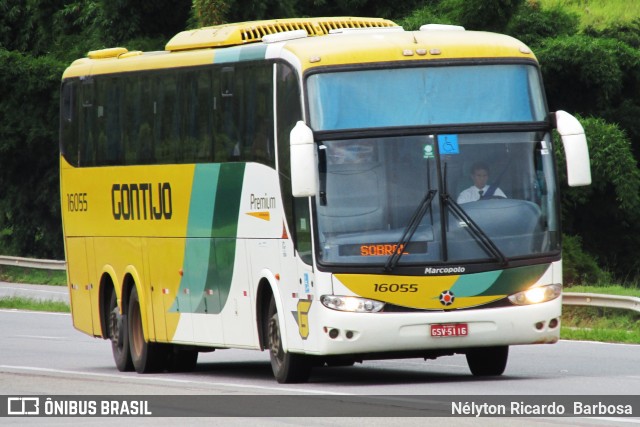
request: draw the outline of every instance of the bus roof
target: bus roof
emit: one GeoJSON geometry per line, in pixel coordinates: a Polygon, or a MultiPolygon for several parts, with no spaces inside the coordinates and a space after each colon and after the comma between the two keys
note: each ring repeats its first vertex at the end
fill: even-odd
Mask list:
{"type": "Polygon", "coordinates": [[[425,26],[419,31],[405,31],[390,21],[378,18],[339,17],[335,18],[315,18],[260,21],[224,25],[181,32],[167,43],[165,51],[153,52],[130,51],[121,47],[105,49],[89,52],[88,57],[77,60],[65,71],[63,78],[134,71],[265,59],[268,46],[281,42],[280,47],[296,57],[303,71],[314,67],[363,63],[374,63],[419,60],[436,60],[466,58],[526,58],[535,60],[535,56],[525,44],[509,36],[485,32],[465,31],[462,27],[448,26],[425,26]]]}
{"type": "Polygon", "coordinates": [[[304,69],[321,66],[416,60],[433,60],[479,58],[526,58],[535,60],[535,56],[525,44],[509,36],[484,32],[453,30],[436,30],[369,33],[350,33],[331,35],[321,38],[298,39],[287,42],[285,47],[299,58],[304,69]]]}
{"type": "Polygon", "coordinates": [[[263,36],[299,30],[304,30],[310,36],[328,35],[331,31],[348,28],[373,28],[396,27],[394,22],[380,18],[334,17],[332,18],[300,18],[257,21],[220,25],[182,32],[173,37],[167,44],[165,49],[169,51],[176,51],[212,47],[226,47],[262,41],[263,36]]]}

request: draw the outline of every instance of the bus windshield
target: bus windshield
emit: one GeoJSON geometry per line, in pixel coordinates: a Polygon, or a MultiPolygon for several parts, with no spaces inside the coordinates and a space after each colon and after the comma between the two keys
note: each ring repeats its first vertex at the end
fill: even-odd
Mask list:
{"type": "Polygon", "coordinates": [[[512,258],[544,254],[558,250],[558,215],[550,133],[546,132],[502,132],[498,133],[438,134],[330,140],[321,142],[320,197],[316,197],[316,210],[319,235],[319,261],[324,264],[385,265],[395,252],[402,254],[396,265],[500,261],[504,262],[512,258]],[[412,217],[415,223],[407,237],[412,217]]]}
{"type": "Polygon", "coordinates": [[[387,127],[485,123],[523,122],[538,122],[546,119],[546,110],[537,67],[527,64],[488,64],[484,65],[464,65],[346,71],[313,74],[307,78],[307,86],[311,127],[315,130],[337,130],[387,127]]]}

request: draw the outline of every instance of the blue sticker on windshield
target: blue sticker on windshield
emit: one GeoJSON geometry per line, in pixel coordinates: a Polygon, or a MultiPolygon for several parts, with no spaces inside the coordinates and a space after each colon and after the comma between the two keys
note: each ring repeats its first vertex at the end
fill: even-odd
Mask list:
{"type": "Polygon", "coordinates": [[[452,134],[446,135],[438,135],[438,141],[439,145],[440,155],[444,155],[459,154],[458,135],[452,134]]]}

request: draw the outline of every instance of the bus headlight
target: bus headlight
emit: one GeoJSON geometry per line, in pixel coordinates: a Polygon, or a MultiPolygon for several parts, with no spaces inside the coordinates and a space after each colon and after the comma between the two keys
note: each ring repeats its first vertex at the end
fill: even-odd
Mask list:
{"type": "Polygon", "coordinates": [[[552,284],[550,285],[536,287],[511,295],[508,297],[511,302],[516,305],[524,305],[541,303],[552,300],[560,296],[562,292],[562,284],[552,284]]]}
{"type": "Polygon", "coordinates": [[[384,306],[384,303],[379,301],[370,299],[348,296],[324,295],[319,299],[323,305],[328,308],[341,311],[368,313],[381,311],[384,306]]]}

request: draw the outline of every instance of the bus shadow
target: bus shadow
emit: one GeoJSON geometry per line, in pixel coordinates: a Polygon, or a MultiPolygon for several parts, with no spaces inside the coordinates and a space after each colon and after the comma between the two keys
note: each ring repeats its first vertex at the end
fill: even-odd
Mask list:
{"type": "MultiPolygon", "coordinates": [[[[492,377],[475,377],[471,373],[462,371],[458,373],[449,371],[437,372],[438,366],[428,366],[425,361],[425,370],[405,369],[390,367],[367,366],[366,364],[359,364],[349,367],[313,367],[308,383],[312,384],[369,385],[382,385],[452,383],[469,383],[489,380],[494,381],[514,380],[514,378],[507,375],[492,377]]],[[[211,362],[198,364],[194,374],[205,376],[218,380],[229,380],[238,379],[274,381],[270,363],[261,361],[234,362],[211,362]]],[[[517,377],[521,379],[527,378],[517,377]]]]}
{"type": "Polygon", "coordinates": [[[269,361],[235,361],[233,362],[216,362],[198,363],[194,373],[200,376],[204,375],[212,378],[237,379],[247,379],[262,380],[273,379],[273,375],[269,361]]]}

